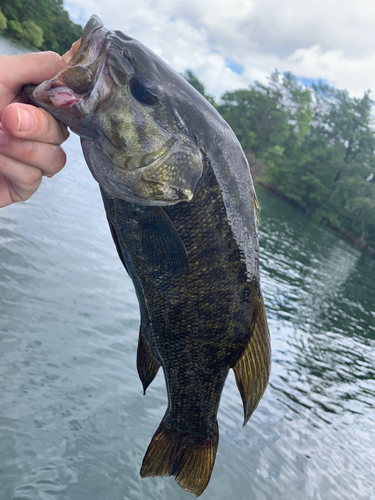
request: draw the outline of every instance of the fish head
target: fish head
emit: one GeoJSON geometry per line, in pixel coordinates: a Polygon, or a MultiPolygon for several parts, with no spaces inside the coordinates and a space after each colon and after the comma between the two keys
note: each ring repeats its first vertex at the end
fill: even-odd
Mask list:
{"type": "Polygon", "coordinates": [[[190,130],[178,109],[183,100],[191,101],[189,84],[152,51],[136,40],[120,32],[107,30],[98,16],[92,16],[85,27],[81,41],[73,54],[68,54],[67,67],[53,78],[37,86],[30,85],[24,86],[24,91],[32,102],[46,110],[80,136],[85,158],[94,177],[109,195],[143,205],[170,205],[182,201],[190,201],[203,169],[203,153],[195,134],[190,130]]]}

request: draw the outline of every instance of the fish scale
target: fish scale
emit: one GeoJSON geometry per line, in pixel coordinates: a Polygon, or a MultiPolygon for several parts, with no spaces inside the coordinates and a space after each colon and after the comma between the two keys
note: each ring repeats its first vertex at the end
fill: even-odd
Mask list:
{"type": "Polygon", "coordinates": [[[69,62],[69,67],[53,79],[38,86],[25,86],[25,92],[33,102],[47,110],[81,136],[85,159],[100,188],[112,236],[120,258],[134,285],[140,308],[141,317],[137,358],[137,368],[145,393],[161,366],[166,380],[168,403],[166,412],[147,449],[141,468],[141,477],[173,475],[183,489],[199,496],[208,485],[214,464],[219,440],[217,414],[224,383],[232,367],[243,402],[245,424],[257,406],[266,388],[270,370],[270,339],[259,280],[256,210],[257,202],[247,161],[233,132],[212,106],[179,75],[141,43],[123,34],[106,30],[98,17],[93,16],[85,27],[81,44],[69,62]]]}

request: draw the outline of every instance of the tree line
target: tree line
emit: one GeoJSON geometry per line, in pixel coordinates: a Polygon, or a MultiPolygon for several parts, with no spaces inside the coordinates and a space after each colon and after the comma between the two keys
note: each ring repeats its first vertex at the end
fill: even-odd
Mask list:
{"type": "MultiPolygon", "coordinates": [[[[248,158],[255,179],[277,194],[314,217],[354,240],[359,245],[375,252],[375,136],[373,128],[372,107],[374,103],[366,91],[361,99],[350,97],[346,90],[339,90],[322,83],[304,87],[292,73],[280,74],[276,72],[271,75],[267,84],[256,82],[248,88],[224,93],[219,103],[206,93],[203,85],[189,69],[184,77],[208,99],[234,130],[248,158]]],[[[0,0],[0,31],[42,50],[53,50],[61,54],[68,50],[73,42],[82,36],[82,27],[72,22],[63,6],[63,0],[0,0]]]]}
{"type": "Polygon", "coordinates": [[[83,31],[81,26],[72,22],[67,11],[63,8],[63,0],[0,0],[0,31],[21,42],[43,50],[52,50],[62,54],[66,52],[70,48],[72,43],[81,37],[83,31]]]}
{"type": "Polygon", "coordinates": [[[212,103],[235,132],[248,158],[255,179],[289,202],[348,237],[358,245],[375,254],[375,133],[373,127],[372,107],[374,103],[367,92],[360,98],[350,97],[347,91],[333,88],[323,83],[313,84],[309,87],[304,86],[290,73],[280,74],[276,72],[271,75],[267,84],[256,82],[248,88],[224,93],[219,103],[205,93],[204,87],[190,70],[184,77],[212,103]]]}

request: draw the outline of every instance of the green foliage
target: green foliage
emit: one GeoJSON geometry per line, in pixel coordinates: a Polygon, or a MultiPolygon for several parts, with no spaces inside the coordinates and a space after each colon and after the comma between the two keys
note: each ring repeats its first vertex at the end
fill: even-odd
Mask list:
{"type": "Polygon", "coordinates": [[[8,32],[15,38],[21,40],[23,37],[24,32],[23,31],[22,24],[19,22],[14,20],[10,20],[8,23],[8,32]]]}
{"type": "Polygon", "coordinates": [[[6,30],[7,28],[7,19],[0,9],[0,31],[6,30]]]}
{"type": "Polygon", "coordinates": [[[29,20],[22,22],[22,25],[26,39],[29,40],[32,45],[37,48],[41,47],[43,43],[43,29],[36,25],[34,21],[30,20],[29,20]]]}
{"type": "MultiPolygon", "coordinates": [[[[222,97],[220,104],[204,92],[205,88],[192,71],[187,70],[185,77],[222,115],[232,127],[244,149],[254,161],[266,165],[262,174],[262,181],[287,200],[343,233],[349,234],[361,242],[375,246],[375,138],[371,118],[372,102],[368,92],[361,98],[351,98],[346,91],[335,89],[323,84],[306,88],[290,73],[280,75],[277,71],[270,76],[268,84],[254,83],[250,88],[227,92],[222,97]]],[[[54,50],[62,54],[82,35],[82,27],[73,23],[64,9],[62,0],[0,0],[0,30],[6,30],[13,37],[45,50],[54,50]]]]}
{"type": "Polygon", "coordinates": [[[62,54],[68,50],[73,42],[81,37],[82,33],[82,26],[73,23],[70,19],[68,13],[63,9],[63,0],[0,0],[0,6],[4,14],[8,20],[8,25],[7,30],[10,35],[19,40],[30,44],[43,50],[53,50],[62,54]]]}
{"type": "Polygon", "coordinates": [[[283,85],[287,84],[287,91],[293,90],[287,98],[286,105],[292,121],[291,133],[283,144],[285,153],[272,161],[266,161],[266,179],[282,196],[336,229],[353,237],[363,243],[375,244],[375,184],[371,181],[375,173],[375,136],[372,128],[371,115],[372,102],[367,92],[362,98],[351,98],[346,91],[331,88],[326,85],[314,86],[310,89],[295,89],[296,81],[292,86],[284,80],[283,85]],[[310,94],[309,100],[305,92],[310,94]]]}
{"type": "Polygon", "coordinates": [[[22,42],[28,43],[37,48],[41,46],[43,42],[43,30],[32,21],[28,20],[21,23],[11,20],[13,21],[9,21],[9,31],[14,37],[22,42]]]}
{"type": "Polygon", "coordinates": [[[222,98],[222,103],[218,108],[219,111],[235,132],[241,143],[245,151],[252,151],[259,159],[263,160],[267,159],[269,150],[271,150],[277,145],[282,145],[288,135],[289,131],[287,120],[287,115],[282,102],[282,95],[277,88],[270,86],[267,87],[256,82],[253,88],[250,89],[234,91],[225,93],[222,98]]]}
{"type": "MultiPolygon", "coordinates": [[[[367,91],[362,98],[351,98],[346,91],[338,90],[322,84],[306,88],[290,73],[282,75],[275,71],[270,77],[267,85],[256,82],[249,88],[226,92],[216,107],[235,132],[248,156],[266,165],[261,172],[261,181],[291,203],[341,232],[350,236],[364,246],[368,244],[375,247],[375,137],[371,115],[373,103],[367,91]]],[[[188,78],[191,84],[204,95],[204,87],[194,75],[190,74],[188,78]]]]}

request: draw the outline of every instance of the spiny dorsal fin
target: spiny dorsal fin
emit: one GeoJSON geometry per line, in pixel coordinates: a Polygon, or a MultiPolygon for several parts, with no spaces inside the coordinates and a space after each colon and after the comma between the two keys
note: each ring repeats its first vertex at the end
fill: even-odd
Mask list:
{"type": "Polygon", "coordinates": [[[167,429],[162,420],[159,427],[153,437],[144,457],[140,473],[141,478],[157,476],[175,476],[175,480],[183,490],[193,494],[197,497],[201,495],[207,486],[209,482],[214,464],[218,445],[218,428],[216,423],[215,436],[209,440],[201,441],[196,438],[184,435],[175,430],[167,429]]]}
{"type": "Polygon", "coordinates": [[[242,355],[233,368],[237,385],[242,398],[244,410],[244,426],[256,408],[266,388],[269,379],[271,360],[270,333],[269,333],[263,300],[261,297],[251,338],[242,355]]]}
{"type": "Polygon", "coordinates": [[[146,339],[140,330],[138,345],[137,354],[137,370],[143,386],[144,394],[146,394],[146,389],[151,383],[154,379],[157,373],[160,366],[153,355],[146,339]]]}

